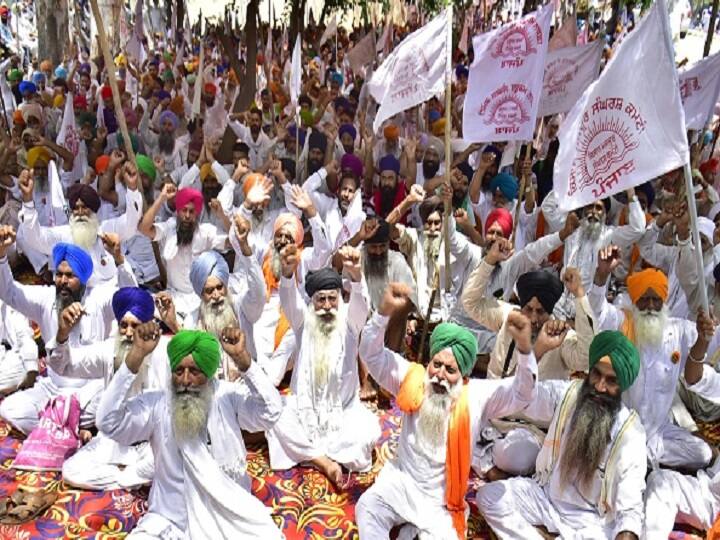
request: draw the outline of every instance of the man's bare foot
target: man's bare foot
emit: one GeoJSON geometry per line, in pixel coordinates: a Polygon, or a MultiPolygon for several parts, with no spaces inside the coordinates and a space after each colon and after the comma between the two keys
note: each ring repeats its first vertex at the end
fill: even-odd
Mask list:
{"type": "Polygon", "coordinates": [[[326,456],[311,459],[310,463],[322,472],[336,489],[340,491],[344,488],[343,473],[340,465],[326,456]]]}
{"type": "Polygon", "coordinates": [[[374,387],[370,378],[368,377],[362,382],[359,394],[361,401],[371,401],[377,398],[377,392],[374,387]]]}

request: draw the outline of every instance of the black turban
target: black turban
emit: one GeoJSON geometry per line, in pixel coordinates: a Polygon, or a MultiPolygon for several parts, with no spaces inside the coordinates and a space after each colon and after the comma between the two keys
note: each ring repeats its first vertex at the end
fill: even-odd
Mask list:
{"type": "Polygon", "coordinates": [[[389,242],[390,231],[389,224],[383,219],[379,219],[378,222],[379,226],[377,230],[373,236],[365,241],[366,244],[380,244],[389,242]]]}
{"type": "Polygon", "coordinates": [[[342,278],[338,272],[331,268],[324,268],[317,271],[308,273],[305,278],[305,288],[307,295],[311,298],[316,292],[320,291],[342,289],[342,278]]]}
{"type": "Polygon", "coordinates": [[[308,148],[311,149],[319,149],[323,152],[325,152],[327,145],[327,139],[325,135],[317,130],[313,130],[310,135],[309,139],[308,148]]]}
{"type": "Polygon", "coordinates": [[[68,201],[70,209],[74,209],[75,205],[79,199],[91,210],[97,214],[101,204],[100,199],[95,189],[86,184],[76,183],[69,187],[67,191],[68,201]]]}
{"type": "Polygon", "coordinates": [[[525,306],[533,297],[536,297],[547,313],[552,313],[553,309],[563,292],[564,288],[560,280],[555,274],[542,270],[537,270],[524,273],[518,279],[516,285],[521,306],[525,306]]]}

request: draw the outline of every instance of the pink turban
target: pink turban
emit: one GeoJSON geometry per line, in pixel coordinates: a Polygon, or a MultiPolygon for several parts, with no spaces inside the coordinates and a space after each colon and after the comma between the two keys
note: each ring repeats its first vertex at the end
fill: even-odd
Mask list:
{"type": "Polygon", "coordinates": [[[183,188],[177,192],[175,200],[176,207],[176,211],[179,212],[189,204],[192,203],[195,208],[196,214],[200,214],[202,210],[204,201],[202,194],[197,190],[190,188],[183,188]]]}
{"type": "Polygon", "coordinates": [[[290,212],[282,213],[276,218],[273,229],[273,236],[281,229],[289,226],[295,239],[295,244],[299,247],[303,246],[304,230],[300,219],[290,212]]]}

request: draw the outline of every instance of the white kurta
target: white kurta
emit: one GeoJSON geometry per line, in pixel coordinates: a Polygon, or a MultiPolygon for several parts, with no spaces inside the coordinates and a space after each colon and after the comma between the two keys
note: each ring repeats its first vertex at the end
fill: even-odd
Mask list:
{"type": "Polygon", "coordinates": [[[381,433],[378,418],[359,400],[359,380],[357,356],[358,340],[369,310],[366,290],[362,282],[352,282],[350,299],[346,310],[343,304],[340,309],[346,318],[346,328],[337,329],[339,341],[329,357],[328,383],[320,390],[314,380],[314,340],[305,323],[308,308],[301,297],[294,280],[282,278],[280,292],[281,305],[296,336],[302,336],[290,387],[293,394],[285,396],[283,413],[274,428],[267,435],[272,469],[287,469],[299,463],[319,457],[326,456],[354,471],[364,471],[370,469],[372,450],[381,433]]]}
{"type": "Polygon", "coordinates": [[[252,170],[258,170],[264,165],[268,158],[271,150],[275,143],[275,140],[269,138],[267,134],[260,130],[257,139],[253,139],[250,128],[235,120],[228,120],[228,127],[230,127],[238,139],[248,145],[249,149],[249,165],[252,170]]]}
{"type": "MultiPolygon", "coordinates": [[[[540,485],[536,479],[518,478],[486,484],[479,489],[476,500],[480,511],[499,538],[503,540],[520,538],[538,540],[543,538],[533,526],[544,525],[550,532],[559,533],[562,538],[577,540],[614,538],[622,531],[632,532],[642,539],[643,509],[643,495],[646,471],[645,436],[640,423],[635,420],[635,429],[627,429],[618,447],[610,488],[615,497],[608,500],[609,508],[602,508],[602,485],[606,476],[612,473],[607,469],[609,452],[630,412],[624,405],[619,412],[611,432],[611,441],[588,489],[581,492],[576,484],[562,486],[557,463],[561,462],[568,430],[559,435],[561,440],[559,453],[546,485],[540,485]]],[[[524,414],[547,423],[551,422],[571,383],[567,381],[548,381],[537,384],[537,399],[526,408],[524,414]]]]}
{"type": "Polygon", "coordinates": [[[29,371],[38,371],[38,349],[33,337],[33,333],[29,320],[0,300],[0,391],[14,391],[23,380],[29,371]]]}
{"type": "MultiPolygon", "coordinates": [[[[663,334],[662,342],[656,346],[645,345],[639,348],[641,361],[638,375],[632,386],[623,393],[623,403],[638,412],[647,434],[648,457],[654,469],[659,463],[674,467],[702,468],[708,464],[712,455],[710,448],[704,441],[670,422],[669,416],[679,379],[683,371],[689,352],[698,337],[695,324],[687,320],[670,317],[667,321],[663,334]],[[679,358],[676,363],[671,359],[678,354],[679,358]]],[[[625,319],[624,311],[608,303],[606,299],[606,287],[592,286],[587,293],[600,330],[619,330],[625,319]]]]}
{"type": "Polygon", "coordinates": [[[97,429],[120,444],[131,445],[139,441],[149,440],[155,457],[155,476],[148,499],[149,512],[140,519],[137,528],[150,537],[199,539],[226,538],[281,538],[270,516],[269,510],[249,492],[251,481],[246,469],[246,452],[240,429],[255,432],[270,429],[280,415],[282,402],[277,391],[261,369],[254,362],[239,382],[234,383],[212,380],[215,390],[205,438],[179,446],[175,439],[172,426],[172,412],[169,393],[161,391],[146,392],[128,400],[127,395],[136,377],[124,364],[118,369],[98,406],[97,429]],[[203,515],[207,521],[200,524],[203,515]]]}
{"type": "MultiPolygon", "coordinates": [[[[392,526],[409,523],[420,531],[420,538],[451,540],[457,539],[450,515],[445,507],[445,447],[433,454],[428,453],[419,442],[417,431],[418,413],[403,415],[396,457],[384,466],[375,483],[360,499],[356,508],[356,515],[361,538],[387,538],[392,526]]],[[[499,380],[470,379],[468,395],[472,445],[476,443],[483,427],[488,426],[491,419],[518,413],[534,400],[537,365],[532,354],[520,356],[516,377],[499,380]]],[[[364,328],[360,345],[360,358],[367,365],[369,373],[379,384],[393,395],[397,394],[410,366],[410,362],[384,347],[384,336],[389,318],[375,313],[364,328]]]]}

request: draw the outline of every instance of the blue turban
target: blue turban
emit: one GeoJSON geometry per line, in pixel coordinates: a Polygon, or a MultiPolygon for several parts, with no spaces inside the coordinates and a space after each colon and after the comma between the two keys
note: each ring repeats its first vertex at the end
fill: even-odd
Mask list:
{"type": "Polygon", "coordinates": [[[22,81],[19,85],[19,90],[22,95],[26,92],[35,93],[37,92],[37,87],[32,82],[28,81],[22,81]]]}
{"type": "Polygon", "coordinates": [[[441,118],[441,114],[439,111],[435,110],[431,110],[428,114],[428,118],[430,123],[432,124],[433,123],[441,118]]]}
{"type": "Polygon", "coordinates": [[[112,307],[115,318],[119,323],[124,316],[129,312],[141,322],[144,323],[151,321],[154,314],[154,302],[151,294],[147,291],[138,287],[123,287],[116,291],[112,298],[112,307]]]}
{"type": "Polygon", "coordinates": [[[165,110],[160,114],[159,119],[159,123],[161,127],[165,121],[169,121],[173,124],[173,129],[177,129],[179,121],[177,115],[173,112],[169,110],[165,110]]]}
{"type": "Polygon", "coordinates": [[[53,247],[52,254],[55,269],[64,261],[69,264],[74,274],[80,281],[84,285],[86,285],[93,272],[93,263],[89,254],[81,248],[72,244],[60,242],[53,247]]]}
{"type": "Polygon", "coordinates": [[[463,76],[467,78],[469,75],[469,71],[467,67],[461,64],[456,66],[455,71],[456,77],[459,78],[463,76]]]}
{"type": "Polygon", "coordinates": [[[62,79],[66,79],[68,74],[67,69],[62,66],[58,66],[55,70],[54,74],[56,78],[62,79]]]}
{"type": "Polygon", "coordinates": [[[331,82],[335,82],[342,86],[344,80],[343,75],[339,72],[335,71],[331,73],[331,82]]]}
{"type": "Polygon", "coordinates": [[[635,188],[637,191],[641,191],[645,193],[648,203],[648,209],[653,204],[655,197],[655,191],[653,187],[651,182],[647,182],[642,184],[641,184],[635,188]]]}
{"type": "Polygon", "coordinates": [[[41,72],[34,72],[32,76],[32,80],[36,85],[46,81],[46,79],[45,75],[41,72]]]}
{"type": "Polygon", "coordinates": [[[511,201],[517,198],[519,189],[517,179],[512,175],[505,173],[500,173],[493,178],[490,183],[490,190],[494,193],[498,188],[507,200],[511,201]]]}
{"type": "Polygon", "coordinates": [[[170,93],[164,90],[160,90],[155,93],[156,97],[161,101],[165,99],[169,99],[172,97],[170,93]]]}
{"type": "Polygon", "coordinates": [[[288,128],[288,134],[291,138],[296,139],[297,137],[300,147],[303,147],[305,143],[306,129],[300,128],[299,132],[299,136],[297,133],[297,129],[295,125],[290,125],[288,128]]]}
{"type": "Polygon", "coordinates": [[[356,140],[357,132],[355,128],[352,124],[342,124],[338,130],[338,134],[341,138],[344,133],[350,134],[349,135],[353,138],[351,139],[356,140]]]}
{"type": "Polygon", "coordinates": [[[389,154],[380,159],[379,164],[379,169],[382,173],[382,171],[390,170],[396,173],[394,174],[399,174],[400,170],[400,162],[391,154],[389,154]]]}
{"type": "Polygon", "coordinates": [[[202,292],[209,277],[214,276],[221,280],[225,286],[227,286],[230,274],[228,265],[224,258],[216,251],[206,251],[192,261],[190,273],[190,280],[196,295],[201,296],[202,292]]]}

